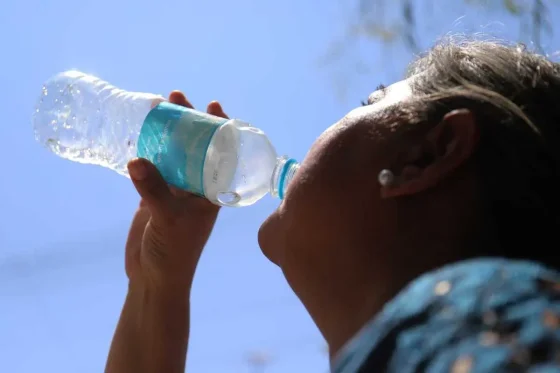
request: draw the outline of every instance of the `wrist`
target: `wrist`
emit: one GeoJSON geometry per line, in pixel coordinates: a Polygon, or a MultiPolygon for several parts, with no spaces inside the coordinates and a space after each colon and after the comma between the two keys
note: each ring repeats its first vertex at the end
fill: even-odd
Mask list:
{"type": "Polygon", "coordinates": [[[130,279],[128,285],[127,300],[129,299],[135,304],[140,307],[164,306],[169,305],[183,306],[188,306],[190,299],[190,285],[170,283],[163,283],[140,279],[130,279]]]}
{"type": "Polygon", "coordinates": [[[175,373],[184,372],[185,359],[188,342],[189,328],[189,299],[188,292],[179,291],[174,288],[163,288],[142,282],[130,281],[128,292],[111,348],[108,360],[106,372],[126,372],[145,373],[166,372],[175,373]]]}

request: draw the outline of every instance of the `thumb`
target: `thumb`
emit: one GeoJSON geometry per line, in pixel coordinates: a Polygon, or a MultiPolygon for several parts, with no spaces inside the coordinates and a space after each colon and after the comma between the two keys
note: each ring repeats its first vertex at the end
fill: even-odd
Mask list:
{"type": "Polygon", "coordinates": [[[167,184],[157,169],[152,163],[145,159],[137,158],[127,163],[129,174],[136,189],[143,201],[149,209],[153,219],[157,222],[163,223],[172,219],[174,215],[173,202],[173,196],[167,184]]]}

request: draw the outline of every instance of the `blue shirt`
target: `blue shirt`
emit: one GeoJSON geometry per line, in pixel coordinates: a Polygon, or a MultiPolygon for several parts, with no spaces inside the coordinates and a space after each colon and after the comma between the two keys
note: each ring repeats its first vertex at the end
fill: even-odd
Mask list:
{"type": "Polygon", "coordinates": [[[333,361],[332,372],[339,373],[389,372],[394,373],[498,373],[507,372],[560,373],[560,274],[533,262],[498,259],[478,259],[451,265],[422,276],[407,287],[392,301],[347,344],[333,361]]]}

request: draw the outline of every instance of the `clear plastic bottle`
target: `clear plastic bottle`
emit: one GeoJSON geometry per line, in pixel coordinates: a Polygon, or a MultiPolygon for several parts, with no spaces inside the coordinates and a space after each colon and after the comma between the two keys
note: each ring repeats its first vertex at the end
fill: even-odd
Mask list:
{"type": "Polygon", "coordinates": [[[169,103],[162,96],[121,90],[96,77],[73,70],[58,74],[45,83],[33,116],[33,122],[36,139],[60,157],[81,163],[94,164],[109,168],[124,176],[128,176],[126,163],[137,156],[151,160],[169,184],[205,197],[216,204],[234,207],[247,206],[259,201],[268,191],[274,196],[282,199],[299,165],[295,160],[285,157],[279,157],[266,135],[259,129],[239,120],[222,118],[169,103]]]}

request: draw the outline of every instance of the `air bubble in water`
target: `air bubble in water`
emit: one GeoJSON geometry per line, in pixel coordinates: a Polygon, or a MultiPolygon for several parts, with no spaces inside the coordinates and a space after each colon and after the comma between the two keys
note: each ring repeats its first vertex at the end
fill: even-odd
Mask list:
{"type": "Polygon", "coordinates": [[[241,199],[241,197],[238,193],[234,192],[218,192],[217,197],[218,201],[224,205],[228,206],[232,206],[239,202],[241,199]]]}
{"type": "MultiPolygon", "coordinates": [[[[41,143],[46,145],[56,154],[64,158],[80,162],[96,164],[113,169],[121,174],[126,174],[126,165],[135,148],[135,143],[147,114],[150,103],[158,97],[151,94],[133,93],[123,96],[116,95],[118,89],[96,78],[77,71],[68,71],[55,75],[45,84],[39,86],[41,90],[37,104],[34,108],[32,120],[36,139],[41,143]],[[123,136],[130,136],[130,147],[119,146],[129,138],[123,136]]],[[[160,102],[164,99],[158,98],[160,102]]]]}

